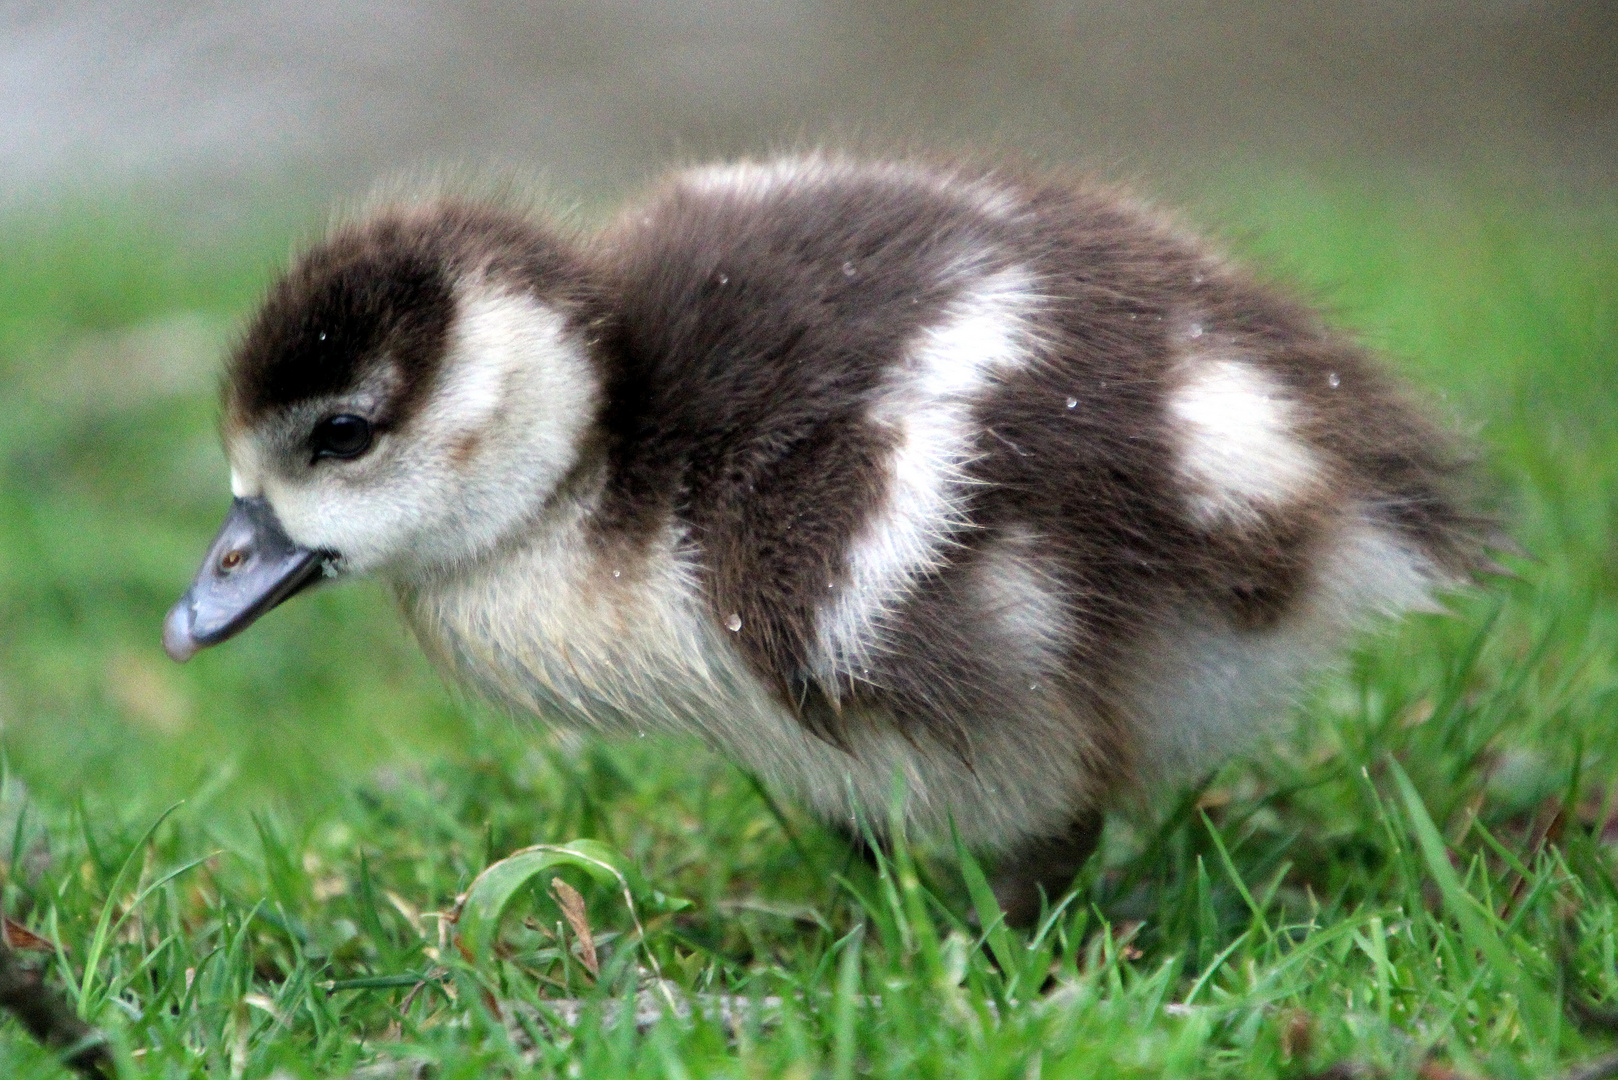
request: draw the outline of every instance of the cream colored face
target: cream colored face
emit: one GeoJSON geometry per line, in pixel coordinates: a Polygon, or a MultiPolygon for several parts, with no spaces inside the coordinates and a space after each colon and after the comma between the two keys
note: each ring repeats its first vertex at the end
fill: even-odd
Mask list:
{"type": "Polygon", "coordinates": [[[423,400],[400,422],[388,424],[390,394],[399,390],[383,356],[361,385],[335,395],[299,402],[255,423],[226,430],[226,448],[237,498],[265,497],[290,538],[300,546],[336,553],[340,571],[411,576],[431,573],[480,556],[535,515],[577,461],[583,433],[593,419],[601,391],[595,373],[561,315],[530,296],[481,283],[460,286],[443,364],[423,400]],[[354,456],[317,456],[312,442],[320,425],[340,416],[354,416],[374,424],[369,447],[354,456]]]}

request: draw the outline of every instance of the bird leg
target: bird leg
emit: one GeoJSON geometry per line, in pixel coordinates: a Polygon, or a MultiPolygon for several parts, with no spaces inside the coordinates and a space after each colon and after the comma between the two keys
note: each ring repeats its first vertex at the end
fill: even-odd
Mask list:
{"type": "Polygon", "coordinates": [[[1068,889],[1082,867],[1098,847],[1105,818],[1099,810],[1087,809],[1077,816],[1062,834],[1029,842],[1000,860],[991,884],[1009,926],[1031,929],[1039,919],[1044,903],[1054,901],[1068,889]]]}

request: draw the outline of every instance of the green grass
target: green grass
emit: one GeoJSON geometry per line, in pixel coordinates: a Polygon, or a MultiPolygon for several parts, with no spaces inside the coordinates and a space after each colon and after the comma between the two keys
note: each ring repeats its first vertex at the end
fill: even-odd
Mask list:
{"type": "MultiPolygon", "coordinates": [[[[1516,535],[1535,555],[1522,577],[1457,601],[1457,618],[1418,617],[1368,640],[1302,707],[1297,732],[1228,767],[1199,795],[1165,800],[1154,820],[1115,820],[1076,897],[1032,939],[970,921],[983,893],[940,852],[906,852],[878,875],[796,808],[773,808],[741,773],[690,745],[581,743],[522,726],[450,697],[396,626],[379,591],[361,585],[319,593],[274,613],[242,639],[174,668],[157,646],[161,614],[187,579],[228,498],[214,437],[210,363],[287,243],[275,228],[208,243],[137,214],[82,208],[0,225],[0,722],[7,769],[0,804],[0,878],[6,915],[59,944],[51,976],[112,1037],[128,1076],[324,1076],[391,1059],[431,1059],[442,1076],[1300,1076],[1344,1059],[1406,1077],[1431,1059],[1474,1077],[1548,1077],[1610,1048],[1611,1036],[1578,1030],[1564,1006],[1568,996],[1618,997],[1618,422],[1618,204],[1484,191],[1435,180],[1265,180],[1230,181],[1205,210],[1272,266],[1320,287],[1334,309],[1475,430],[1516,535]],[[629,871],[630,893],[565,864],[520,883],[497,948],[461,954],[440,917],[483,868],[525,845],[600,840],[629,871]],[[734,1033],[713,1022],[613,1023],[608,1003],[632,996],[653,969],[686,991],[783,1000],[734,1033]],[[549,888],[556,875],[580,889],[601,948],[600,974],[587,972],[549,888]],[[525,1004],[562,997],[592,1002],[576,1030],[539,1029],[525,1004]]],[[[0,1076],[60,1076],[61,1068],[10,1021],[0,1024],[0,1076]]]]}

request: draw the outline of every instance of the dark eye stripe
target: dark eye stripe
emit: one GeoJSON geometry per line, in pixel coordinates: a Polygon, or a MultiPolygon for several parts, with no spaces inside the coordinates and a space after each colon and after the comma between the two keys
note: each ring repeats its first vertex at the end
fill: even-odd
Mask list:
{"type": "Polygon", "coordinates": [[[372,443],[373,435],[371,423],[363,417],[350,414],[342,414],[325,419],[316,425],[311,435],[311,447],[315,459],[326,457],[345,459],[359,456],[369,449],[372,443]]]}

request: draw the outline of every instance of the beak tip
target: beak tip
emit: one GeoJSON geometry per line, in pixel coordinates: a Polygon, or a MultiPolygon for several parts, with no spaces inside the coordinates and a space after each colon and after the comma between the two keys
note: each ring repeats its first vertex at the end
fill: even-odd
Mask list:
{"type": "Polygon", "coordinates": [[[174,662],[184,663],[201,650],[227,640],[292,595],[317,581],[335,554],[302,547],[286,535],[272,507],[261,497],[236,498],[190,587],[165,616],[162,636],[165,652],[174,662]]]}
{"type": "Polygon", "coordinates": [[[192,634],[193,612],[192,614],[189,594],[176,603],[165,618],[163,630],[163,647],[168,656],[177,663],[184,663],[197,653],[202,647],[192,634]]]}

